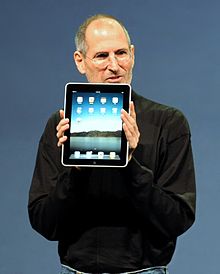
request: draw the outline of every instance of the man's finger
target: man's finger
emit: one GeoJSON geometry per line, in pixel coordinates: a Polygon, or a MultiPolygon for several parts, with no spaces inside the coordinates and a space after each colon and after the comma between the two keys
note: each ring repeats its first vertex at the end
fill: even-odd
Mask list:
{"type": "Polygon", "coordinates": [[[64,110],[61,109],[60,112],[60,118],[63,119],[64,119],[64,110]]]}

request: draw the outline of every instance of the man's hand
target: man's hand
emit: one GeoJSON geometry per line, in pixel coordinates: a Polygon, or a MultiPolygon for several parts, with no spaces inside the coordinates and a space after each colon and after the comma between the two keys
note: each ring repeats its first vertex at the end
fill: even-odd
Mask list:
{"type": "Polygon", "coordinates": [[[59,123],[56,128],[57,132],[56,137],[57,135],[58,141],[57,146],[59,147],[67,140],[67,136],[64,136],[64,132],[69,128],[69,119],[64,119],[64,111],[62,110],[60,110],[60,117],[61,119],[59,123]]]}
{"type": "Polygon", "coordinates": [[[121,118],[123,122],[123,127],[127,140],[129,144],[130,152],[129,156],[129,160],[131,159],[133,151],[134,151],[138,144],[139,140],[140,134],[136,121],[136,116],[134,104],[132,101],[130,104],[130,115],[124,110],[122,108],[121,114],[121,118]]]}

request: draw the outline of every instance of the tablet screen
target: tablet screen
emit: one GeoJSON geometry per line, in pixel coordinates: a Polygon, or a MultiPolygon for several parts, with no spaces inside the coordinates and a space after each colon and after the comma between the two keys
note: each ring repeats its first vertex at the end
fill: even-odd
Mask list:
{"type": "Polygon", "coordinates": [[[68,141],[63,145],[62,158],[62,164],[69,166],[73,165],[80,166],[107,166],[122,167],[127,165],[128,146],[126,138],[122,128],[121,111],[122,108],[129,112],[130,91],[131,92],[130,85],[124,84],[106,84],[84,83],[68,83],[65,88],[65,101],[64,105],[65,113],[65,117],[70,119],[70,129],[64,134],[68,136],[68,141]]]}

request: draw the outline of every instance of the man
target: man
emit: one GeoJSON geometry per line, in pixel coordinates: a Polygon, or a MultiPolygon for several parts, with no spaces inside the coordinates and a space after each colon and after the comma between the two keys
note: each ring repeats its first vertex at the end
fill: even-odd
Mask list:
{"type": "MultiPolygon", "coordinates": [[[[195,216],[195,186],[194,171],[188,124],[182,113],[173,108],[156,103],[142,97],[132,91],[132,102],[130,106],[130,115],[122,109],[121,116],[125,133],[130,146],[129,163],[125,168],[89,168],[63,167],[60,162],[60,146],[68,139],[64,134],[69,125],[68,119],[64,119],[64,114],[62,110],[52,115],[41,138],[29,198],[29,212],[30,220],[32,227],[49,240],[54,240],[59,242],[58,250],[62,266],[61,274],[94,273],[137,273],[156,274],[167,273],[167,266],[171,259],[175,248],[177,237],[183,233],[193,224],[195,216]]],[[[76,37],[76,50],[74,54],[74,59],[79,72],[86,75],[89,82],[125,83],[131,83],[134,63],[134,47],[130,42],[129,36],[123,25],[113,17],[105,15],[98,15],[90,18],[80,27],[76,37]]]]}

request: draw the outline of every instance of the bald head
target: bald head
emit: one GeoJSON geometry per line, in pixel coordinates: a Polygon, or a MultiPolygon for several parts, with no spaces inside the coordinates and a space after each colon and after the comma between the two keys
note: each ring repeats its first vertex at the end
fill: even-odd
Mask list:
{"type": "Polygon", "coordinates": [[[77,49],[74,53],[74,61],[80,73],[85,74],[87,79],[89,82],[110,83],[131,83],[132,75],[132,71],[134,64],[134,46],[130,44],[130,39],[125,28],[123,26],[118,20],[110,16],[99,15],[88,19],[80,28],[76,36],[76,45],[77,49]]]}
{"type": "MultiPolygon", "coordinates": [[[[90,31],[94,26],[98,31],[98,28],[101,32],[101,28],[105,25],[108,26],[109,30],[117,26],[124,34],[127,40],[128,45],[130,46],[131,44],[130,38],[128,33],[126,29],[122,23],[117,19],[114,17],[110,15],[100,14],[98,14],[88,18],[79,28],[76,34],[75,39],[76,49],[81,52],[85,55],[87,51],[88,47],[87,40],[88,29],[90,33],[90,31]]],[[[98,34],[94,32],[93,34],[98,34]]]]}
{"type": "Polygon", "coordinates": [[[126,36],[124,31],[120,24],[116,21],[110,18],[100,18],[102,19],[97,19],[91,22],[88,26],[85,33],[85,40],[87,49],[87,53],[88,51],[90,46],[94,46],[94,41],[96,41],[96,45],[97,51],[98,51],[104,48],[108,48],[111,45],[113,45],[113,42],[118,43],[117,41],[124,42],[124,45],[129,46],[127,39],[127,36],[126,36]]]}

